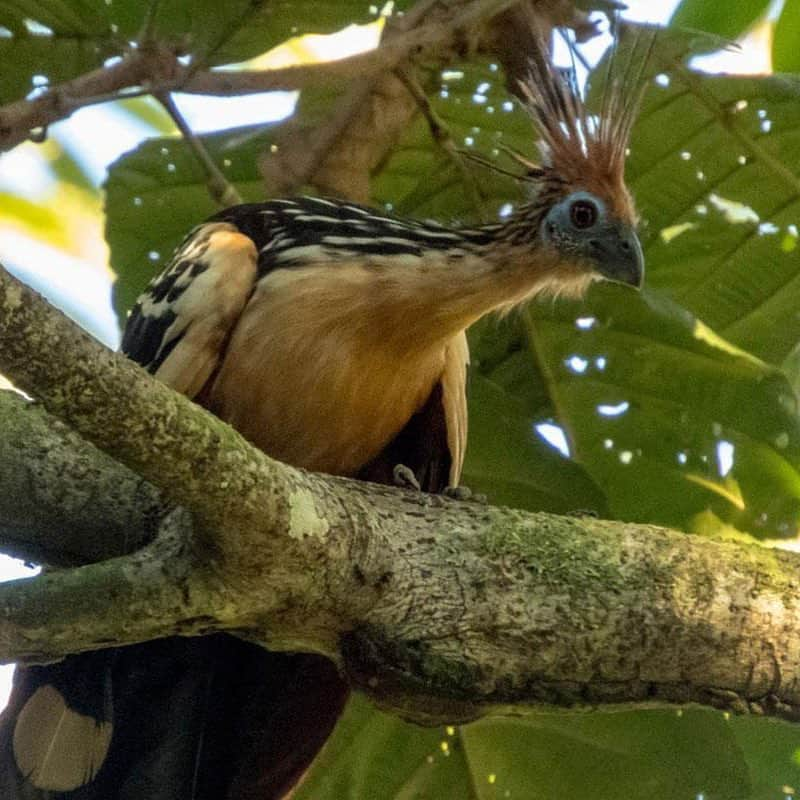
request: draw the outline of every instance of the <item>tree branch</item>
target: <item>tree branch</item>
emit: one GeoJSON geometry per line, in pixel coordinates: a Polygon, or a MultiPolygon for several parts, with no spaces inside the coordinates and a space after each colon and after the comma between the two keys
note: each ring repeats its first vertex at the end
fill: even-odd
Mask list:
{"type": "Polygon", "coordinates": [[[55,565],[83,564],[131,552],[153,538],[167,509],[158,492],[140,477],[98,450],[50,415],[38,404],[28,402],[15,392],[0,390],[0,539],[3,551],[30,560],[55,565]]]}
{"type": "Polygon", "coordinates": [[[155,95],[170,116],[186,142],[190,150],[206,175],[209,193],[212,199],[222,208],[242,203],[242,198],[234,186],[230,183],[216,164],[203,143],[194,133],[179,110],[170,93],[166,92],[155,95]]]}
{"type": "MultiPolygon", "coordinates": [[[[354,78],[361,79],[389,71],[412,54],[433,51],[453,34],[453,25],[435,21],[411,29],[399,31],[377,49],[334,61],[293,66],[271,70],[247,70],[241,71],[199,70],[180,64],[175,50],[153,43],[129,52],[116,64],[95,70],[51,88],[36,98],[15,101],[0,108],[0,152],[10,149],[29,138],[34,130],[43,129],[88,105],[145,94],[156,94],[176,91],[199,94],[231,96],[278,90],[291,91],[313,86],[329,87],[354,78]]],[[[458,25],[471,24],[513,4],[516,0],[460,1],[467,9],[457,16],[458,25]]]]}
{"type": "Polygon", "coordinates": [[[481,24],[516,4],[519,0],[467,0],[446,4],[421,0],[403,17],[387,28],[377,52],[395,52],[398,57],[384,60],[381,70],[363,72],[356,80],[337,82],[338,93],[322,121],[310,126],[302,109],[282,128],[276,144],[260,160],[260,167],[270,194],[290,194],[305,185],[313,184],[319,192],[362,202],[368,201],[372,175],[383,162],[418,110],[417,102],[394,73],[413,53],[414,61],[430,60],[437,64],[444,64],[463,54],[465,43],[475,39],[481,24]],[[409,37],[418,44],[414,51],[396,48],[409,37]]]}
{"type": "Polygon", "coordinates": [[[320,652],[338,660],[353,684],[390,710],[424,722],[464,720],[514,704],[582,705],[693,702],[796,719],[800,716],[800,608],[797,555],[688,536],[659,528],[489,508],[302,472],[270,460],[220,422],[106,349],[6,273],[0,271],[0,367],[55,414],[192,510],[194,533],[180,512],[168,516],[157,541],[130,556],[0,587],[0,651],[5,659],[42,658],[170,634],[228,630],[274,648],[320,652]]]}

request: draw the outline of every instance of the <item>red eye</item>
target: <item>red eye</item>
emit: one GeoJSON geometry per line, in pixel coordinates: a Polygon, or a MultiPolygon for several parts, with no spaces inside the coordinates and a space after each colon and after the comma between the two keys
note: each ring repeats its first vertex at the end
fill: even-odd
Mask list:
{"type": "Polygon", "coordinates": [[[578,229],[586,229],[592,227],[597,220],[598,212],[595,204],[587,200],[576,200],[570,207],[570,218],[573,225],[578,229]]]}

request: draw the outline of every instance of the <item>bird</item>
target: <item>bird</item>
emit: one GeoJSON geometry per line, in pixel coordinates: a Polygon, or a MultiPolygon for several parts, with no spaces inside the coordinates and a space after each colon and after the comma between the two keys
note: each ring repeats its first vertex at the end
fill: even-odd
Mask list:
{"type": "MultiPolygon", "coordinates": [[[[575,86],[553,67],[541,48],[519,93],[539,132],[539,161],[518,157],[530,196],[502,220],[472,226],[406,219],[346,200],[318,197],[273,199],[224,209],[193,229],[136,302],[124,331],[121,350],[157,378],[219,416],[269,456],[309,470],[388,484],[401,478],[426,492],[441,492],[459,485],[467,438],[467,328],[489,312],[504,313],[540,295],[582,297],[592,281],[609,280],[639,288],[645,271],[635,207],[624,177],[626,150],[645,80],[630,67],[607,80],[598,118],[590,114],[575,86]]],[[[10,800],[213,800],[264,800],[283,797],[295,786],[331,732],[349,692],[335,665],[317,655],[275,653],[225,633],[193,638],[173,638],[70,656],[59,662],[19,669],[8,708],[0,719],[0,794],[10,800]]]]}

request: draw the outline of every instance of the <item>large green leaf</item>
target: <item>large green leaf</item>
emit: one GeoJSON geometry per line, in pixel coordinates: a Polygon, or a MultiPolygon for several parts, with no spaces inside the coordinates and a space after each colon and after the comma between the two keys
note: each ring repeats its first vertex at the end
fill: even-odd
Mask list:
{"type": "Polygon", "coordinates": [[[800,84],[795,77],[738,78],[694,75],[684,71],[664,77],[651,89],[635,130],[628,170],[629,180],[643,215],[643,241],[648,262],[647,285],[663,290],[732,342],[773,363],[780,363],[800,339],[800,319],[796,312],[800,278],[800,251],[796,225],[800,211],[800,84]]]}
{"type": "Polygon", "coordinates": [[[722,520],[753,533],[774,536],[795,536],[800,516],[800,426],[795,395],[782,372],[727,344],[691,315],[655,293],[638,294],[620,286],[597,286],[581,308],[537,304],[528,315],[528,345],[545,368],[545,375],[558,418],[567,430],[574,456],[606,493],[613,516],[691,529],[694,515],[709,508],[722,520]]]}
{"type": "Polygon", "coordinates": [[[748,769],[734,734],[721,713],[703,711],[557,715],[535,714],[515,719],[492,719],[457,728],[421,729],[374,710],[362,698],[355,698],[312,770],[295,795],[296,800],[358,800],[375,797],[384,800],[433,800],[438,797],[465,800],[495,800],[508,797],[529,800],[557,800],[581,796],[595,800],[644,800],[704,797],[708,800],[731,800],[750,798],[748,769]]]}
{"type": "MultiPolygon", "coordinates": [[[[20,0],[16,2],[0,2],[0,60],[15,67],[0,71],[0,103],[23,97],[37,86],[58,83],[100,66],[110,57],[122,55],[130,41],[140,41],[143,36],[175,48],[203,65],[218,65],[242,61],[263,53],[293,36],[308,32],[329,33],[354,22],[367,22],[376,19],[368,4],[348,0],[334,3],[323,0],[307,0],[303,2],[256,0],[150,0],[115,0],[111,3],[104,0],[20,0]]],[[[408,2],[395,3],[401,11],[408,2]]]]}
{"type": "Polygon", "coordinates": [[[670,19],[670,24],[705,31],[734,40],[743,33],[758,19],[764,15],[770,4],[770,0],[736,0],[736,2],[708,2],[708,0],[682,0],[670,19]]]}

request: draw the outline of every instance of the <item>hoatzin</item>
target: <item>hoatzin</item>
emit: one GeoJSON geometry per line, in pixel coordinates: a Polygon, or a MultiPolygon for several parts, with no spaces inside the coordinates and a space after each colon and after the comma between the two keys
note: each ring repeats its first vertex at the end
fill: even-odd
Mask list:
{"type": "MultiPolygon", "coordinates": [[[[635,232],[636,214],[622,175],[639,88],[610,77],[598,119],[589,115],[576,92],[541,54],[533,54],[531,78],[522,91],[540,134],[541,164],[526,164],[531,198],[502,221],[477,227],[452,227],[392,217],[352,203],[316,198],[285,199],[230,207],[194,229],[136,303],[123,334],[122,350],[154,375],[220,416],[266,453],[302,468],[390,483],[397,465],[405,465],[424,491],[437,492],[459,483],[467,432],[465,385],[468,355],[465,329],[488,312],[507,309],[543,293],[580,296],[593,280],[608,279],[640,287],[644,258],[635,232]]],[[[328,736],[344,704],[348,690],[333,665],[317,656],[273,653],[231,636],[218,634],[205,637],[162,640],[68,657],[59,663],[21,668],[0,731],[0,795],[7,800],[43,798],[70,800],[235,800],[279,798],[292,788],[328,736]]]]}

